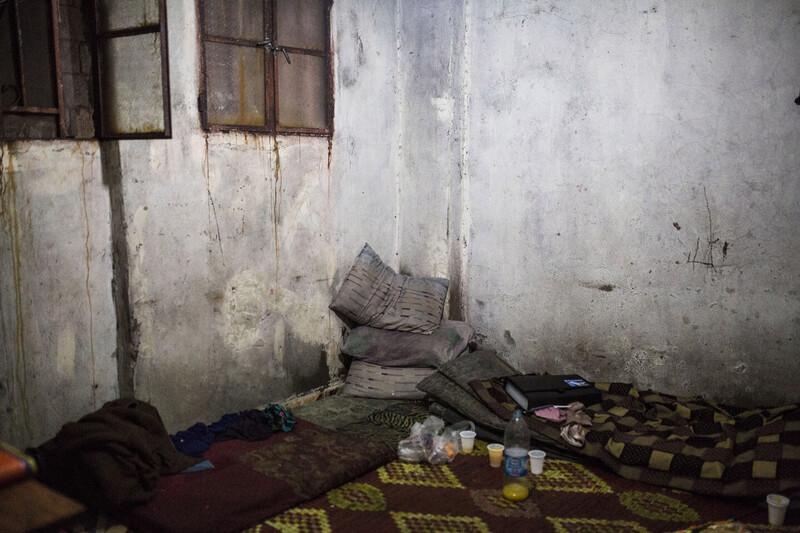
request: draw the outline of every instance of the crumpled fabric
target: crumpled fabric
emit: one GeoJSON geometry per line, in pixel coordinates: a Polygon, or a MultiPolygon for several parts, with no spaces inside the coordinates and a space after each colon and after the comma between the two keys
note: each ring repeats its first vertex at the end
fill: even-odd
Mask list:
{"type": "Polygon", "coordinates": [[[273,430],[276,431],[280,430],[286,432],[291,431],[296,422],[296,420],[291,410],[278,404],[272,404],[263,410],[263,415],[269,422],[273,430]]]}
{"type": "Polygon", "coordinates": [[[265,418],[260,410],[249,410],[239,413],[235,420],[232,420],[223,431],[216,435],[215,441],[234,440],[252,441],[263,440],[269,437],[274,433],[270,421],[265,418]]]}
{"type": "Polygon", "coordinates": [[[146,402],[131,397],[107,402],[98,410],[63,426],[56,436],[35,449],[41,479],[46,483],[94,507],[110,510],[146,503],[155,496],[157,479],[163,475],[176,474],[196,464],[197,460],[180,453],[174,449],[157,409],[146,402]]]}
{"type": "Polygon", "coordinates": [[[210,427],[199,422],[185,430],[180,431],[173,435],[170,435],[170,439],[177,450],[187,455],[194,457],[202,457],[203,453],[210,448],[211,444],[214,440],[215,434],[210,427]]]}
{"type": "Polygon", "coordinates": [[[566,420],[566,409],[560,408],[553,406],[549,406],[535,411],[534,410],[534,414],[539,417],[552,421],[557,422],[561,422],[566,420]]]}
{"type": "Polygon", "coordinates": [[[177,450],[193,457],[201,457],[211,447],[212,443],[235,439],[239,440],[250,441],[264,440],[271,436],[274,431],[291,431],[296,421],[290,409],[277,404],[272,404],[262,410],[253,409],[224,415],[217,421],[209,425],[199,422],[187,429],[170,436],[171,441],[177,450]]]}
{"type": "Polygon", "coordinates": [[[592,425],[591,417],[584,411],[584,405],[580,402],[573,402],[567,406],[565,420],[561,427],[560,435],[565,442],[572,446],[580,448],[584,446],[585,442],[585,437],[592,425]]]}

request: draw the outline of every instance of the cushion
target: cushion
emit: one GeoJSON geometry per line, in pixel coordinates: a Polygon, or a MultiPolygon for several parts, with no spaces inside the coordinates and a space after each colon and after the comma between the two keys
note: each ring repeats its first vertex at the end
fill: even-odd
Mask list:
{"type": "Polygon", "coordinates": [[[519,374],[519,372],[493,351],[483,350],[467,353],[443,365],[439,369],[442,374],[454,382],[460,387],[471,394],[477,399],[478,397],[469,385],[469,381],[476,379],[485,379],[503,377],[519,374]]]}
{"type": "Polygon", "coordinates": [[[381,260],[368,244],[365,244],[347,275],[329,307],[334,311],[358,325],[384,329],[429,334],[438,329],[443,313],[444,303],[449,285],[449,280],[442,278],[422,278],[398,274],[381,260]]]}
{"type": "Polygon", "coordinates": [[[357,361],[353,361],[348,372],[345,383],[340,392],[344,395],[375,398],[422,399],[426,394],[416,388],[418,383],[436,371],[432,368],[406,368],[388,367],[357,361]]]}
{"type": "Polygon", "coordinates": [[[438,329],[429,335],[381,329],[365,326],[354,328],[346,338],[342,351],[355,359],[365,362],[391,367],[434,367],[446,363],[464,351],[475,333],[475,329],[469,324],[459,321],[443,320],[438,329]]]}
{"type": "Polygon", "coordinates": [[[475,352],[465,353],[441,366],[438,371],[422,381],[417,385],[419,390],[426,393],[441,403],[450,407],[466,418],[481,426],[502,432],[505,428],[506,422],[490,410],[486,405],[481,402],[468,384],[469,380],[484,376],[501,377],[518,374],[511,366],[493,352],[480,350],[475,352]]]}
{"type": "Polygon", "coordinates": [[[463,417],[484,428],[488,428],[502,434],[508,421],[502,419],[485,405],[440,372],[436,372],[418,384],[418,389],[426,393],[432,398],[456,412],[463,417]]]}

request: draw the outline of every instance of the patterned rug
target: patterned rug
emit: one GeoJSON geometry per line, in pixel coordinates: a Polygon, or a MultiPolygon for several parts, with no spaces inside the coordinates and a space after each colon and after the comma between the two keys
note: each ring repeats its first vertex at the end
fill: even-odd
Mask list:
{"type": "MultiPolygon", "coordinates": [[[[749,409],[715,403],[699,397],[679,397],[652,391],[640,391],[628,383],[594,383],[602,392],[603,401],[585,408],[592,420],[583,448],[572,448],[574,453],[597,459],[620,476],[661,486],[715,496],[764,498],[768,493],[782,493],[796,499],[800,491],[800,406],[793,404],[766,409],[749,409]]],[[[504,391],[502,380],[470,380],[470,385],[486,406],[503,419],[509,419],[517,404],[504,391]]],[[[526,415],[525,420],[537,439],[564,444],[560,434],[561,423],[549,421],[534,415],[526,415]]]]}
{"type": "Polygon", "coordinates": [[[293,410],[296,417],[326,428],[360,436],[367,439],[385,444],[394,450],[399,441],[407,437],[414,422],[422,422],[431,414],[427,402],[410,400],[395,400],[366,398],[336,395],[300,407],[293,410]]]}
{"type": "Polygon", "coordinates": [[[440,466],[391,462],[321,496],[277,515],[245,531],[251,533],[279,531],[286,533],[328,533],[362,531],[417,533],[466,532],[609,533],[671,532],[712,521],[733,520],[742,523],[747,531],[800,531],[800,514],[790,508],[784,527],[768,527],[766,505],[761,501],[715,498],[634,482],[600,469],[563,460],[546,459],[543,474],[530,477],[534,486],[529,499],[513,504],[502,497],[502,470],[489,467],[485,442],[478,441],[472,455],[458,455],[452,463],[440,466]]]}
{"type": "Polygon", "coordinates": [[[299,419],[291,432],[275,434],[263,441],[232,440],[214,443],[203,457],[215,466],[211,469],[159,478],[155,497],[146,504],[119,513],[117,517],[126,525],[141,533],[216,533],[235,532],[331,490],[392,460],[395,452],[392,448],[357,436],[324,428],[299,419]]]}

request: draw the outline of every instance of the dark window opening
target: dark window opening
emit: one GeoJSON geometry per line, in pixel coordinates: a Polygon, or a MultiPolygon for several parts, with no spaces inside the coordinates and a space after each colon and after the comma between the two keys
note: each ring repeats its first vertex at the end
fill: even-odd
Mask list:
{"type": "Polygon", "coordinates": [[[57,23],[58,0],[1,0],[0,5],[0,138],[19,138],[44,139],[64,136],[66,132],[63,97],[61,89],[59,27],[57,23]]]}
{"type": "Polygon", "coordinates": [[[331,1],[327,0],[242,0],[236,3],[225,0],[199,0],[203,75],[199,102],[203,127],[213,131],[240,130],[270,133],[328,135],[332,133],[333,104],[329,44],[331,1]]]}
{"type": "Polygon", "coordinates": [[[119,138],[169,137],[171,133],[166,30],[166,0],[0,0],[0,139],[119,138]]]}

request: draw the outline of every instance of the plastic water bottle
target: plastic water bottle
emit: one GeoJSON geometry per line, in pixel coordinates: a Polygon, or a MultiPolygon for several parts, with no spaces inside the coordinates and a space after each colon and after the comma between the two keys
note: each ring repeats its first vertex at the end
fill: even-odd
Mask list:
{"type": "Polygon", "coordinates": [[[504,435],[504,463],[503,496],[507,499],[513,501],[520,501],[525,499],[529,496],[530,484],[527,474],[527,455],[530,443],[530,432],[523,418],[522,411],[517,408],[506,427],[504,435]]]}

